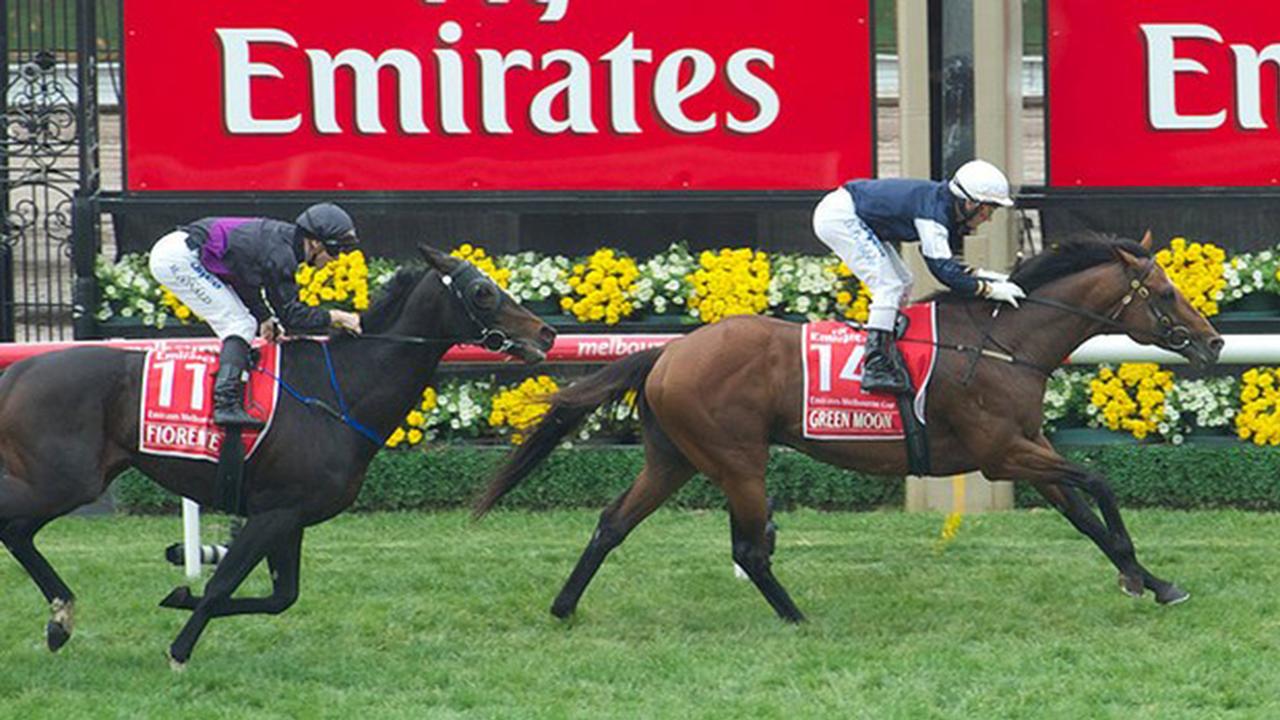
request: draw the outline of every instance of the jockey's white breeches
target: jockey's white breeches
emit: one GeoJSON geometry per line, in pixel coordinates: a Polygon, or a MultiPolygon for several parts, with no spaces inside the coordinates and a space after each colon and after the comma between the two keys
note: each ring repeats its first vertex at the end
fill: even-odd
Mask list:
{"type": "Polygon", "coordinates": [[[234,335],[251,343],[257,334],[258,324],[250,311],[232,288],[207,269],[201,262],[198,251],[187,246],[188,232],[178,230],[165,235],[155,244],[150,253],[149,262],[151,274],[211,327],[220,340],[234,335]]]}
{"type": "Polygon", "coordinates": [[[909,296],[912,288],[913,277],[894,248],[879,239],[872,230],[856,213],[852,197],[842,186],[827,194],[816,207],[813,214],[813,227],[816,234],[870,290],[871,300],[867,326],[874,329],[890,331],[894,329],[899,309],[909,296]]]}

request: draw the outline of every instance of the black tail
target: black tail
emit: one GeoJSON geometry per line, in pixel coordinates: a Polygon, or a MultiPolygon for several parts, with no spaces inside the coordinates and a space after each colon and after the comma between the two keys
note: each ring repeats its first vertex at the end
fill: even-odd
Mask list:
{"type": "Polygon", "coordinates": [[[551,408],[520,446],[515,450],[476,503],[473,514],[477,518],[482,516],[548,457],[564,437],[571,433],[595,410],[605,404],[621,401],[629,391],[635,391],[637,405],[643,407],[643,385],[663,350],[659,347],[635,353],[616,361],[555,394],[551,399],[551,408]]]}

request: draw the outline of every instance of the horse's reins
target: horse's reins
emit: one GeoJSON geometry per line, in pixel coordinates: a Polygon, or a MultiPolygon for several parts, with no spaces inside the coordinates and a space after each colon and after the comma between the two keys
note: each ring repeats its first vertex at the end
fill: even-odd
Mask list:
{"type": "MultiPolygon", "coordinates": [[[[1172,317],[1151,300],[1151,290],[1144,284],[1156,266],[1152,259],[1139,275],[1129,275],[1129,290],[1108,316],[1080,307],[1049,298],[1023,297],[1020,301],[1053,308],[1094,321],[1108,328],[1123,330],[1127,333],[1135,332],[1155,340],[1157,345],[1176,351],[1187,346],[1192,338],[1190,332],[1184,325],[1175,324],[1172,317]],[[1136,297],[1145,300],[1148,308],[1162,328],[1160,333],[1130,330],[1119,322],[1119,318],[1132,303],[1136,297]]],[[[972,375],[978,361],[983,357],[1011,364],[1030,368],[1049,377],[1057,367],[1049,368],[1021,359],[990,334],[993,328],[989,326],[983,333],[982,344],[978,346],[931,341],[909,338],[900,338],[899,342],[924,344],[973,356],[973,360],[965,374],[966,382],[972,375]],[[998,348],[993,350],[986,347],[988,341],[998,348]]],[[[1002,307],[997,305],[992,314],[992,326],[1002,307]]]]}
{"type": "Polygon", "coordinates": [[[439,338],[383,333],[360,334],[352,337],[367,339],[376,339],[417,345],[469,344],[476,345],[492,352],[499,353],[508,352],[516,343],[502,329],[493,327],[489,324],[503,304],[510,301],[505,293],[500,293],[498,303],[493,309],[487,311],[477,307],[474,300],[466,295],[466,289],[480,279],[486,279],[483,273],[468,262],[464,262],[450,274],[442,274],[441,281],[450,291],[451,297],[460,303],[468,318],[479,332],[478,336],[471,340],[459,340],[455,338],[439,338]]]}
{"type": "MultiPolygon", "coordinates": [[[[476,306],[474,300],[466,295],[466,289],[478,281],[488,279],[469,262],[464,262],[451,273],[441,275],[441,281],[450,291],[450,296],[460,304],[479,333],[476,338],[468,341],[455,338],[437,338],[385,333],[352,335],[353,338],[383,340],[408,344],[431,345],[474,344],[493,352],[506,352],[516,344],[504,331],[489,325],[504,302],[510,302],[505,293],[499,293],[499,302],[492,310],[484,310],[476,306]]],[[[318,398],[304,395],[281,378],[262,369],[292,396],[306,407],[318,409],[349,426],[380,448],[385,442],[377,433],[351,416],[339,385],[327,342],[321,343],[331,386],[338,403],[338,409],[318,398]]]]}

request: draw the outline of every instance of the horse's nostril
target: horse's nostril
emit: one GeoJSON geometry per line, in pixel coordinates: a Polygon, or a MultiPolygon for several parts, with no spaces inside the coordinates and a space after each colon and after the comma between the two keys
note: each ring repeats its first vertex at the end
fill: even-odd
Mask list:
{"type": "Polygon", "coordinates": [[[557,336],[557,332],[552,328],[548,326],[544,326],[539,333],[539,337],[543,350],[548,350],[552,347],[557,336]]]}
{"type": "Polygon", "coordinates": [[[1209,341],[1208,346],[1216,353],[1220,353],[1225,345],[1225,340],[1221,337],[1215,337],[1209,341]]]}

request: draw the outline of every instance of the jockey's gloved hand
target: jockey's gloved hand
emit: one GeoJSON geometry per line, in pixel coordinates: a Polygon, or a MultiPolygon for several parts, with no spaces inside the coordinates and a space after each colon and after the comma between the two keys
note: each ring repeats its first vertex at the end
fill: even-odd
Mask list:
{"type": "Polygon", "coordinates": [[[1009,279],[1009,275],[994,271],[978,268],[973,268],[972,273],[977,279],[990,281],[1007,282],[1009,279]]]}
{"type": "Polygon", "coordinates": [[[1018,299],[1025,298],[1027,294],[1016,284],[1008,281],[990,280],[980,280],[977,295],[992,300],[1008,303],[1018,308],[1018,299]]]}

